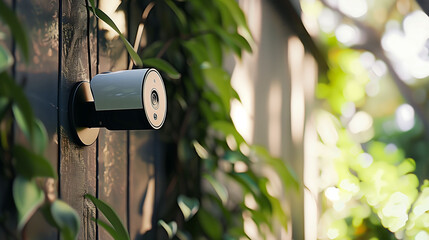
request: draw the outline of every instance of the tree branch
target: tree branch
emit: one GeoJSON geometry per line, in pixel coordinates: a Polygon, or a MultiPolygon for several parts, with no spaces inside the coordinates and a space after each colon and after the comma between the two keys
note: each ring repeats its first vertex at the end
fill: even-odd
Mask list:
{"type": "Polygon", "coordinates": [[[278,12],[279,16],[283,18],[284,22],[289,26],[289,28],[293,30],[303,44],[306,50],[308,50],[313,56],[318,64],[320,72],[326,72],[329,68],[328,64],[324,56],[306,29],[301,19],[300,13],[298,13],[296,9],[291,2],[293,0],[270,0],[273,5],[278,12]]]}

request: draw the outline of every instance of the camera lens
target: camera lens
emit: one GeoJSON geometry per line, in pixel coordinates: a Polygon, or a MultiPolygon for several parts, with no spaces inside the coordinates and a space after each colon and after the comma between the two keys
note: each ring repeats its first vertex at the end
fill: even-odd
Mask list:
{"type": "Polygon", "coordinates": [[[154,109],[158,109],[159,105],[159,97],[157,92],[154,88],[151,93],[151,102],[152,106],[154,109]]]}

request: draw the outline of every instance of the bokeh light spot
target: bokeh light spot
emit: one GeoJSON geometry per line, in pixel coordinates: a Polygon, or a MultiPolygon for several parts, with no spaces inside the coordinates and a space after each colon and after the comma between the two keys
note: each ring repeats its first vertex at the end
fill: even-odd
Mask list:
{"type": "Polygon", "coordinates": [[[336,38],[342,43],[346,45],[346,46],[350,46],[355,44],[359,42],[360,38],[361,38],[359,30],[355,27],[347,24],[341,24],[335,31],[336,38]]]}
{"type": "Polygon", "coordinates": [[[352,0],[354,1],[346,0],[339,0],[338,3],[338,7],[340,11],[349,16],[354,18],[358,18],[363,16],[367,13],[368,9],[368,6],[366,0],[352,0]]]}
{"type": "Polygon", "coordinates": [[[373,120],[371,116],[367,113],[362,111],[358,111],[353,117],[348,126],[351,133],[356,134],[369,130],[372,126],[373,124],[373,120]]]}
{"type": "Polygon", "coordinates": [[[421,231],[415,236],[415,240],[429,240],[429,234],[425,231],[421,231]]]}
{"type": "Polygon", "coordinates": [[[325,190],[325,195],[328,199],[332,201],[336,201],[339,200],[340,196],[339,198],[339,189],[335,187],[330,187],[325,190]]]}
{"type": "Polygon", "coordinates": [[[328,228],[327,235],[329,239],[334,239],[338,237],[340,232],[339,231],[337,228],[330,228],[329,230],[328,228]]]}
{"type": "Polygon", "coordinates": [[[368,168],[373,162],[373,158],[370,154],[366,153],[363,153],[358,156],[358,160],[360,164],[363,168],[368,168]]]}
{"type": "Polygon", "coordinates": [[[408,104],[401,104],[397,109],[395,113],[395,120],[397,125],[400,130],[405,132],[410,130],[414,127],[415,123],[415,115],[413,107],[408,104]]]}

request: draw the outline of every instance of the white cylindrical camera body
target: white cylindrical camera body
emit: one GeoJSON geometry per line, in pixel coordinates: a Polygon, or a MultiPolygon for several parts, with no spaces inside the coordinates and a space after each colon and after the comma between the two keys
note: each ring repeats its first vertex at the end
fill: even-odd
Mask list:
{"type": "Polygon", "coordinates": [[[149,69],[139,69],[106,73],[98,74],[90,81],[90,86],[94,101],[95,109],[99,117],[100,125],[112,130],[125,129],[159,129],[163,124],[165,120],[167,108],[167,99],[165,87],[161,76],[157,70],[151,68],[149,69]]]}

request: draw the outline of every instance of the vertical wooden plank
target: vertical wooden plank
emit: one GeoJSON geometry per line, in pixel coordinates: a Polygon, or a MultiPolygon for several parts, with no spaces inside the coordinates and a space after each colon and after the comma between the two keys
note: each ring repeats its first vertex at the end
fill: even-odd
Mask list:
{"type": "MultiPolygon", "coordinates": [[[[42,0],[18,0],[16,4],[16,11],[23,25],[26,29],[30,47],[32,50],[29,63],[25,63],[19,50],[16,52],[16,80],[23,84],[27,97],[31,104],[36,117],[42,121],[46,128],[48,135],[48,144],[44,154],[49,160],[54,168],[57,169],[58,155],[57,123],[58,77],[58,14],[59,4],[57,0],[53,0],[48,3],[42,0]]],[[[41,213],[37,212],[31,219],[26,228],[26,232],[29,239],[57,239],[57,231],[47,223],[41,213]]],[[[24,142],[24,136],[18,130],[15,138],[17,142],[24,142]]]]}
{"type": "MultiPolygon", "coordinates": [[[[98,198],[110,204],[126,226],[127,214],[127,137],[125,131],[110,131],[105,129],[100,131],[99,142],[99,154],[98,163],[99,169],[98,198]]],[[[108,233],[103,229],[99,227],[99,239],[112,239],[108,233]]],[[[105,220],[105,218],[99,215],[99,218],[105,220]]]]}
{"type": "Polygon", "coordinates": [[[88,35],[91,32],[87,30],[88,24],[87,20],[88,14],[87,10],[83,2],[78,0],[71,0],[67,1],[62,1],[61,26],[61,72],[60,91],[59,95],[60,109],[59,119],[60,127],[59,131],[60,135],[60,197],[67,202],[77,211],[80,216],[81,222],[81,228],[78,239],[96,239],[96,224],[90,219],[96,216],[96,211],[94,206],[88,200],[84,199],[84,194],[89,193],[95,196],[96,188],[96,144],[84,147],[77,146],[71,137],[68,116],[68,104],[70,92],[75,83],[81,81],[89,81],[93,71],[88,63],[90,62],[92,66],[94,56],[87,53],[92,47],[88,47],[88,35]]]}
{"type": "Polygon", "coordinates": [[[130,152],[129,189],[129,217],[130,237],[133,239],[154,239],[155,237],[156,222],[155,206],[156,198],[155,199],[156,180],[155,161],[161,161],[157,157],[156,151],[158,142],[155,138],[156,132],[151,130],[149,131],[130,131],[130,152]]]}
{"type": "MultiPolygon", "coordinates": [[[[98,156],[98,198],[110,204],[126,226],[127,226],[127,184],[128,180],[127,169],[127,131],[110,131],[106,129],[101,129],[98,141],[98,147],[99,151],[98,156]]],[[[117,37],[112,37],[110,28],[103,25],[100,19],[99,23],[100,28],[98,41],[99,53],[99,72],[117,71],[126,69],[127,65],[127,53],[121,40],[117,37]]],[[[101,0],[99,7],[117,22],[117,18],[124,18],[124,16],[114,12],[121,1],[102,2],[101,0]]],[[[103,228],[99,228],[98,235],[98,239],[113,239],[103,228]]],[[[99,218],[105,220],[105,218],[99,214],[99,218]]]]}

